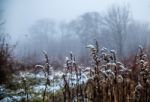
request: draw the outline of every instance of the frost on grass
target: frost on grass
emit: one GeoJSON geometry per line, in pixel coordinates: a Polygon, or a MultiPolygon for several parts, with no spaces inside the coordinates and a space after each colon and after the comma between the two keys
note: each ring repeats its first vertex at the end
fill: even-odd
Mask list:
{"type": "MultiPolygon", "coordinates": [[[[19,80],[14,82],[18,83],[17,82],[21,84],[25,81],[25,82],[29,89],[30,87],[30,91],[26,90],[22,88],[16,90],[15,93],[19,94],[25,92],[29,94],[28,99],[37,98],[39,98],[45,101],[50,93],[53,97],[52,99],[63,97],[63,98],[59,99],[65,101],[70,101],[70,102],[74,100],[84,102],[85,100],[89,102],[92,98],[95,102],[97,102],[101,100],[101,102],[112,102],[116,99],[116,102],[122,102],[124,98],[125,102],[128,102],[128,98],[135,99],[134,101],[139,102],[145,102],[140,100],[143,97],[145,98],[150,96],[142,96],[141,92],[145,92],[145,95],[148,95],[149,86],[145,85],[150,85],[149,80],[150,76],[149,65],[147,55],[142,47],[140,47],[136,57],[135,63],[136,65],[136,70],[134,71],[129,67],[124,65],[121,61],[118,60],[116,53],[116,51],[105,48],[103,47],[100,51],[98,45],[87,45],[86,47],[90,49],[90,54],[92,62],[91,66],[86,66],[78,65],[78,64],[75,57],[73,53],[71,52],[68,57],[65,58],[64,70],[62,71],[54,71],[54,67],[50,65],[50,62],[48,56],[46,52],[44,52],[44,56],[45,60],[44,60],[43,64],[34,66],[36,71],[38,68],[38,73],[32,72],[20,72],[20,73],[17,77],[23,78],[23,80],[19,79],[19,80]],[[34,84],[29,84],[33,81],[34,84]],[[54,98],[53,94],[57,96],[54,98]],[[94,100],[94,99],[98,99],[99,100],[94,100]],[[135,77],[135,79],[132,78],[135,77]],[[127,91],[124,90],[129,90],[127,91]]],[[[20,100],[23,98],[27,98],[24,94],[22,95],[13,95],[13,97],[6,97],[1,100],[2,102],[8,100],[20,100]]],[[[4,93],[5,87],[0,86],[1,90],[0,91],[4,93]]]]}

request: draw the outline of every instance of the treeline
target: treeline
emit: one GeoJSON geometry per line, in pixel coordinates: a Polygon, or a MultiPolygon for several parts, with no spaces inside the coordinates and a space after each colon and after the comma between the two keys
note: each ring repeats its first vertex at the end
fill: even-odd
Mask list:
{"type": "Polygon", "coordinates": [[[99,45],[104,46],[110,49],[116,49],[119,56],[121,55],[122,57],[134,54],[134,53],[137,49],[138,45],[141,45],[148,49],[146,50],[149,51],[150,49],[150,38],[149,34],[150,32],[149,25],[148,23],[140,22],[136,21],[131,15],[130,11],[127,6],[122,7],[116,6],[111,6],[107,11],[103,13],[93,12],[89,12],[82,15],[71,21],[65,22],[56,22],[52,20],[48,19],[43,19],[36,22],[30,27],[29,32],[28,34],[25,34],[21,41],[16,49],[17,56],[21,57],[22,58],[27,61],[30,61],[27,59],[31,59],[35,61],[41,58],[40,54],[42,50],[46,50],[53,60],[59,60],[64,59],[64,55],[65,57],[69,51],[70,51],[74,52],[77,57],[81,56],[78,58],[82,61],[86,61],[83,59],[88,59],[87,55],[87,51],[86,51],[84,46],[98,39],[99,45]]]}

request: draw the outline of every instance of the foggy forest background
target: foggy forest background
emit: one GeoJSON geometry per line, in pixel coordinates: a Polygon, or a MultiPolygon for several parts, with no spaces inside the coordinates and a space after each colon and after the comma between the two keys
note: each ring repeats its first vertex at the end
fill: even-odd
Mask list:
{"type": "Polygon", "coordinates": [[[40,56],[41,51],[43,50],[47,51],[50,56],[51,59],[56,61],[63,60],[67,54],[71,51],[81,60],[87,63],[87,59],[86,61],[88,55],[87,51],[85,47],[86,45],[92,43],[96,40],[98,41],[101,48],[104,47],[111,49],[115,49],[117,52],[117,54],[123,58],[126,56],[134,55],[139,45],[141,45],[145,48],[146,48],[149,53],[150,49],[150,38],[149,34],[150,32],[149,23],[147,22],[140,22],[136,20],[132,17],[132,13],[130,11],[129,7],[125,6],[119,6],[113,5],[105,12],[100,13],[96,12],[87,12],[72,20],[67,22],[56,22],[50,19],[43,19],[39,20],[32,25],[31,26],[28,31],[29,32],[28,34],[24,34],[23,39],[22,41],[18,42],[19,43],[16,47],[15,52],[16,56],[25,61],[22,62],[29,62],[31,63],[33,61],[38,62],[41,57],[40,56]]]}

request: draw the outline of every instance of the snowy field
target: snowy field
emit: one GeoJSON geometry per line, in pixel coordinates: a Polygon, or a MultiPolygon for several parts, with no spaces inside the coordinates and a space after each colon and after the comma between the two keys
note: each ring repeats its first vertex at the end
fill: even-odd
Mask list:
{"type": "MultiPolygon", "coordinates": [[[[40,72],[36,74],[29,72],[20,72],[19,75],[14,75],[14,83],[24,84],[23,80],[27,82],[25,83],[30,85],[26,85],[28,88],[30,94],[28,96],[29,99],[31,99],[35,97],[42,98],[42,93],[44,92],[46,79],[44,73],[42,72],[40,72]],[[31,82],[28,82],[29,81],[31,82]],[[35,84],[32,84],[33,83],[35,84]]],[[[5,86],[0,86],[0,90],[1,96],[2,94],[4,98],[0,100],[0,102],[16,102],[26,98],[27,97],[25,93],[24,94],[25,90],[24,88],[21,88],[22,86],[16,90],[14,90],[6,89],[5,86]]],[[[54,93],[62,89],[64,85],[63,77],[64,73],[62,72],[55,72],[55,73],[49,76],[50,83],[47,87],[47,92],[52,93],[54,93]]],[[[66,78],[72,87],[77,84],[76,74],[74,73],[71,74],[67,73],[66,76],[66,78]]],[[[86,82],[88,78],[86,75],[87,74],[82,74],[81,77],[78,77],[78,82],[79,84],[86,83],[86,82]]]]}

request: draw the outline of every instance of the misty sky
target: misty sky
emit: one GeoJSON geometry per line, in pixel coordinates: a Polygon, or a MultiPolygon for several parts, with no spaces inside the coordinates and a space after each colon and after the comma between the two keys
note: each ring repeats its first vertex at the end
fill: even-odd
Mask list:
{"type": "Polygon", "coordinates": [[[16,40],[22,36],[27,34],[28,32],[29,27],[37,21],[37,20],[47,18],[58,21],[58,22],[63,21],[68,21],[74,19],[80,15],[86,12],[90,12],[95,11],[99,12],[102,14],[112,5],[128,5],[132,14],[133,17],[137,20],[146,22],[150,22],[150,1],[148,0],[10,0],[7,5],[6,13],[7,21],[7,31],[11,36],[12,34],[12,39],[14,39],[16,40]]]}

